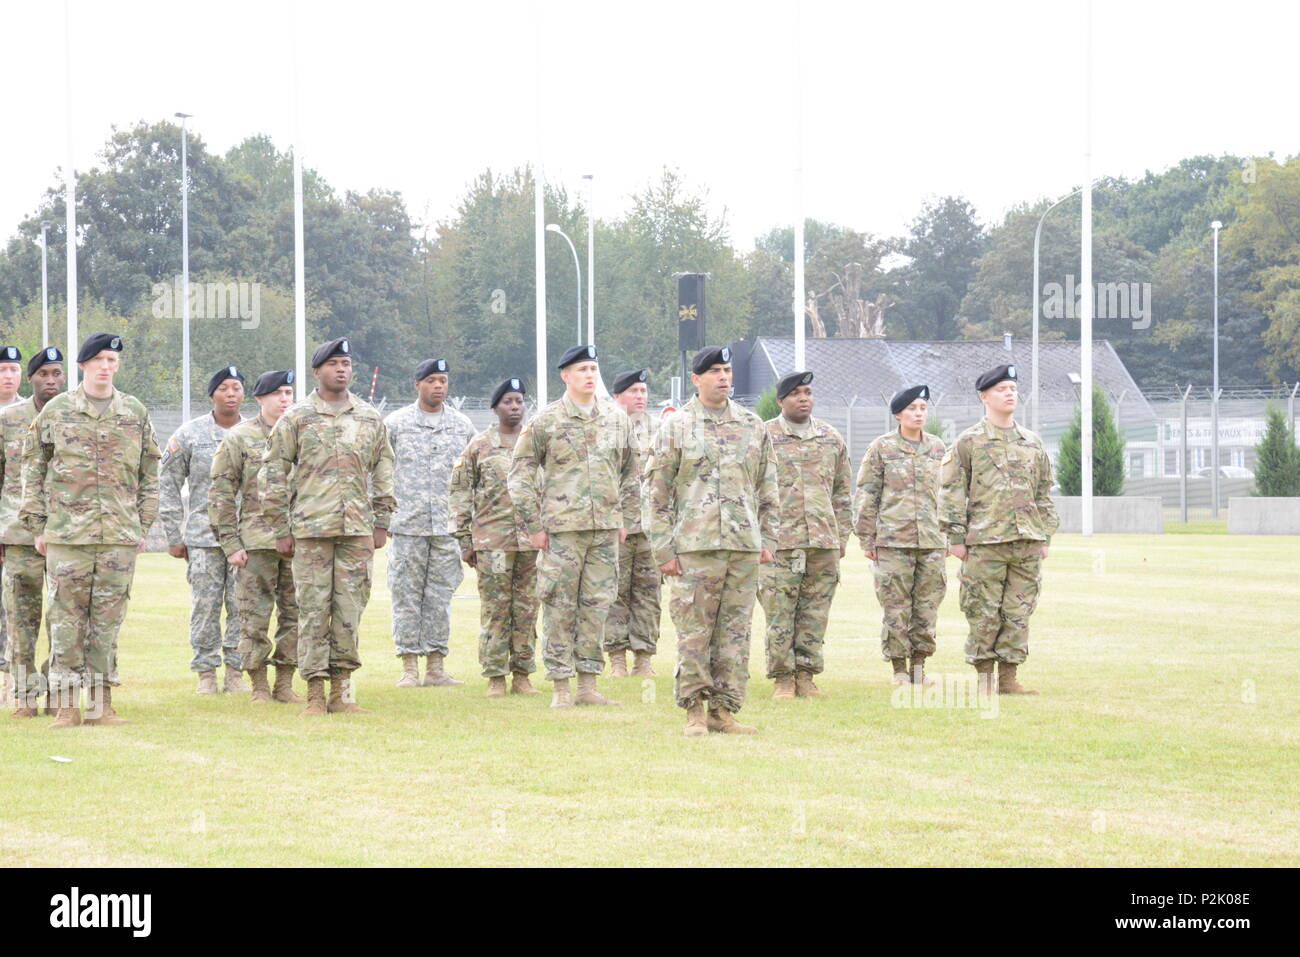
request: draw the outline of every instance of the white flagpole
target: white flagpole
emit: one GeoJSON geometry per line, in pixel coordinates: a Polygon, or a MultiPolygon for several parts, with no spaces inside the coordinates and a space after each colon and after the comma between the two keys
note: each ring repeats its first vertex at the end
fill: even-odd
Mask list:
{"type": "Polygon", "coordinates": [[[1084,57],[1084,160],[1081,232],[1081,323],[1080,338],[1082,497],[1082,534],[1090,537],[1093,533],[1093,408],[1092,330],[1095,292],[1092,263],[1092,193],[1091,170],[1092,124],[1092,0],[1085,0],[1084,57]]]}
{"type": "Polygon", "coordinates": [[[296,3],[293,3],[290,30],[292,39],[293,99],[292,127],[293,132],[294,260],[295,352],[295,372],[296,396],[300,402],[307,395],[305,305],[304,231],[302,165],[302,147],[300,125],[298,36],[299,22],[296,3]]]}
{"type": "MultiPolygon", "coordinates": [[[[66,241],[67,358],[73,360],[79,352],[76,239],[76,181],[74,151],[70,0],[64,0],[65,22],[65,70],[67,137],[67,159],[65,169],[66,241]]],[[[67,361],[67,383],[70,391],[77,387],[79,370],[75,361],[67,361]]]]}
{"type": "Polygon", "coordinates": [[[536,388],[539,411],[547,405],[546,283],[545,266],[545,234],[544,177],[542,157],[541,89],[542,61],[541,14],[537,5],[533,5],[535,48],[534,90],[535,94],[535,157],[533,175],[534,184],[535,308],[536,388]]]}
{"type": "Polygon", "coordinates": [[[794,199],[793,264],[794,271],[793,307],[795,370],[805,370],[805,324],[804,317],[805,287],[803,187],[802,181],[803,177],[803,73],[802,18],[799,5],[795,3],[794,52],[795,65],[794,100],[794,199]]]}

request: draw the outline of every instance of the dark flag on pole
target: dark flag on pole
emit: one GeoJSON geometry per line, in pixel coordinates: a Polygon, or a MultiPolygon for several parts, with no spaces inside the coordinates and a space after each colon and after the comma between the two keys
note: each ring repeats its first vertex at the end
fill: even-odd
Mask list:
{"type": "Polygon", "coordinates": [[[697,350],[704,347],[705,343],[705,274],[686,273],[678,275],[679,285],[678,323],[679,335],[679,351],[684,352],[697,350]]]}

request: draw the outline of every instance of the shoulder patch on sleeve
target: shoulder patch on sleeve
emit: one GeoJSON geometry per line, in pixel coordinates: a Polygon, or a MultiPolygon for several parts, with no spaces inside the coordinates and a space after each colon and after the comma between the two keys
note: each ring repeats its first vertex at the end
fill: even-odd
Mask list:
{"type": "Polygon", "coordinates": [[[946,450],[941,460],[941,465],[947,465],[953,458],[955,447],[946,450]]]}
{"type": "Polygon", "coordinates": [[[171,455],[180,451],[181,445],[177,437],[173,435],[168,442],[165,449],[165,454],[171,455]]]}

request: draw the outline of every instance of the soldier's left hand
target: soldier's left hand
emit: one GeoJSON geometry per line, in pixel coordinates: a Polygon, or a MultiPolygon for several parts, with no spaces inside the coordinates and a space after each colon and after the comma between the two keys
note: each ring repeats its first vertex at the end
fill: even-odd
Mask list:
{"type": "Polygon", "coordinates": [[[618,529],[618,541],[620,545],[625,544],[627,537],[627,531],[625,527],[618,529]]]}
{"type": "Polygon", "coordinates": [[[774,557],[771,551],[766,548],[761,548],[759,559],[759,564],[767,564],[773,562],[774,557]]]}
{"type": "Polygon", "coordinates": [[[138,553],[144,553],[146,550],[146,539],[142,538],[137,544],[136,549],[138,553]]]}
{"type": "Polygon", "coordinates": [[[1047,559],[1049,551],[1049,546],[1043,545],[1041,551],[1041,555],[1042,559],[1047,559]]]}
{"type": "Polygon", "coordinates": [[[244,549],[239,549],[228,557],[228,563],[234,566],[242,568],[246,566],[248,558],[248,552],[244,549]]]}
{"type": "Polygon", "coordinates": [[[373,535],[373,543],[376,550],[384,548],[387,538],[387,529],[375,528],[373,535]]]}
{"type": "Polygon", "coordinates": [[[472,549],[463,549],[461,553],[462,560],[471,567],[476,567],[476,552],[472,549]]]}

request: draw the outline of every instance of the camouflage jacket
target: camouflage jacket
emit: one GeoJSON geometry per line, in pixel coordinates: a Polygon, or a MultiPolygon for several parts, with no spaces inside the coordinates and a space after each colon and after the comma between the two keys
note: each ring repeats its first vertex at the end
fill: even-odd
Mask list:
{"type": "Polygon", "coordinates": [[[859,469],[856,486],[856,533],[864,550],[878,547],[934,549],[945,548],[948,543],[940,523],[940,463],[945,451],[943,440],[923,431],[918,443],[909,442],[896,430],[876,438],[868,448],[859,469]]]}
{"type": "Polygon", "coordinates": [[[781,414],[764,426],[771,437],[776,468],[780,510],[779,548],[844,549],[852,532],[852,504],[851,475],[845,443],[837,431],[827,423],[814,417],[809,420],[806,438],[796,433],[781,414]]]}
{"type": "Polygon", "coordinates": [[[24,447],[23,495],[19,519],[33,536],[44,536],[49,543],[75,545],[135,545],[143,539],[157,517],[159,506],[159,450],[147,410],[139,400],[115,389],[109,405],[98,416],[82,385],[74,391],[53,397],[33,420],[24,447]]]}
{"type": "Polygon", "coordinates": [[[696,396],[662,422],[643,482],[642,523],[659,565],[685,552],[716,550],[759,552],[763,547],[775,552],[779,546],[779,498],[771,438],[759,417],[730,399],[720,414],[714,417],[696,396]]]}
{"type": "Polygon", "coordinates": [[[216,541],[228,557],[239,550],[272,549],[276,548],[276,535],[265,514],[259,488],[259,474],[271,430],[259,414],[242,422],[228,431],[212,458],[208,496],[208,521],[216,541]]]}
{"type": "Polygon", "coordinates": [[[397,508],[389,527],[390,532],[408,535],[451,535],[448,501],[449,485],[453,466],[476,431],[466,415],[445,404],[438,425],[429,424],[415,402],[389,414],[384,420],[395,457],[395,492],[397,508]]]}
{"type": "Polygon", "coordinates": [[[1060,521],[1048,493],[1052,483],[1052,463],[1036,434],[1018,425],[1011,426],[1015,437],[1008,442],[988,420],[984,419],[961,434],[942,459],[941,515],[949,544],[988,544],[1021,540],[1049,541],[1060,521]]]}
{"type": "Polygon", "coordinates": [[[657,431],[655,421],[649,413],[643,413],[639,416],[634,418],[630,416],[632,448],[636,458],[637,491],[638,499],[634,518],[626,527],[629,535],[642,532],[640,500],[640,486],[654,443],[657,431]]]}
{"type": "Polygon", "coordinates": [[[348,406],[336,413],[315,391],[290,407],[277,422],[268,443],[258,484],[267,520],[278,537],[314,538],[369,535],[377,528],[387,529],[395,507],[393,454],[382,418],[370,404],[348,392],[348,406]]]}
{"type": "Polygon", "coordinates": [[[35,537],[18,521],[22,492],[23,449],[30,426],[37,414],[33,400],[29,399],[6,407],[0,413],[0,475],[2,479],[0,490],[0,543],[9,544],[32,545],[35,537]]]}
{"type": "Polygon", "coordinates": [[[630,439],[631,425],[627,415],[613,401],[597,399],[593,415],[584,414],[566,395],[544,409],[524,427],[515,445],[508,479],[509,493],[519,517],[528,533],[616,529],[634,522],[638,499],[636,457],[630,439]]]}
{"type": "Polygon", "coordinates": [[[160,468],[160,506],[159,517],[169,546],[182,544],[193,547],[216,547],[218,543],[212,531],[208,511],[208,499],[212,461],[218,447],[229,430],[219,425],[210,412],[185,423],[175,432],[164,448],[160,468]],[[182,489],[188,486],[188,501],[183,500],[182,489]]]}
{"type": "Polygon", "coordinates": [[[514,445],[503,442],[497,425],[493,425],[473,439],[456,462],[451,479],[450,502],[453,530],[462,550],[503,551],[533,551],[526,528],[519,522],[509,493],[508,480],[514,445]]]}

